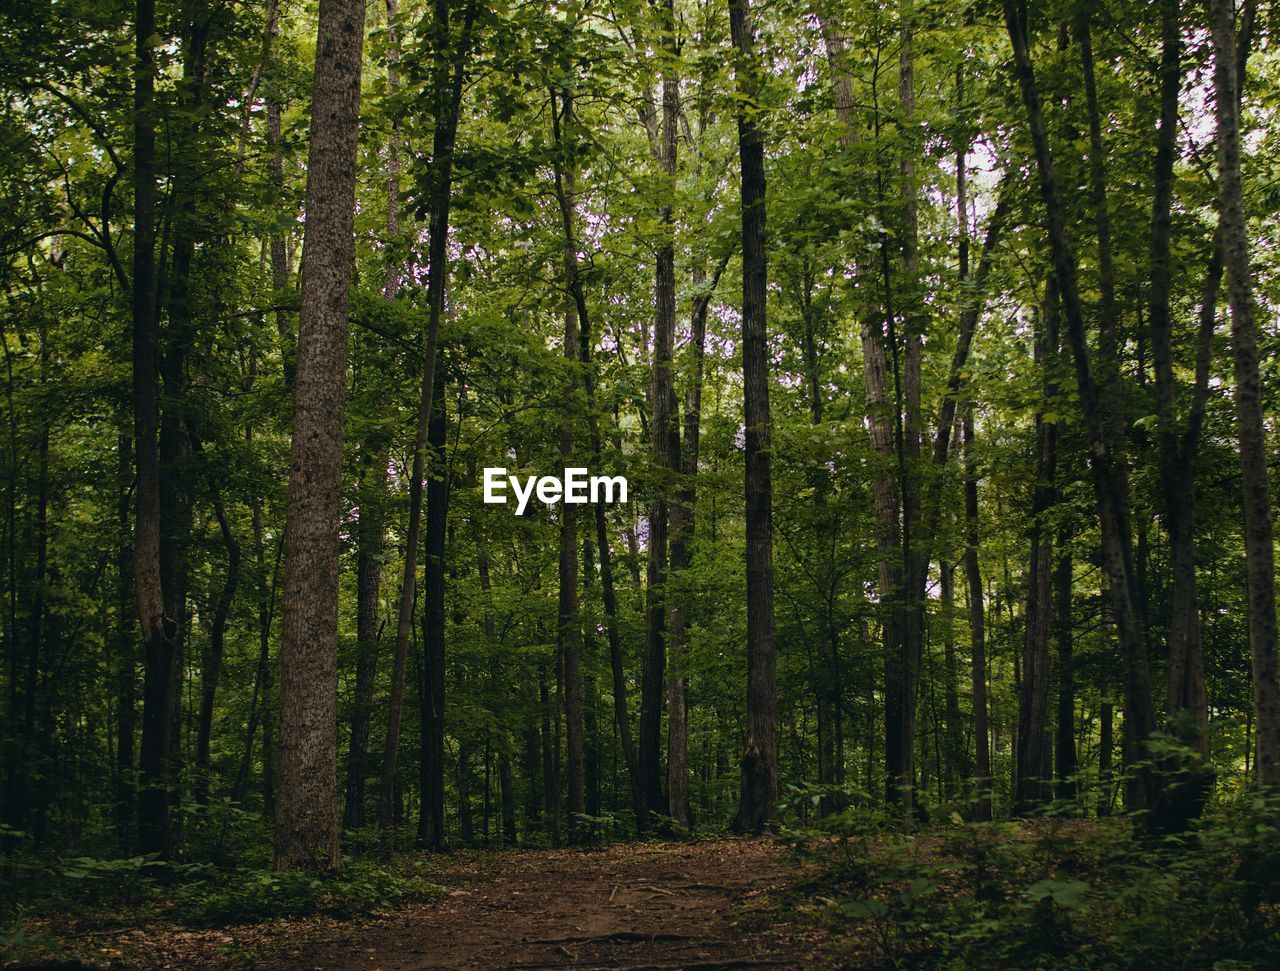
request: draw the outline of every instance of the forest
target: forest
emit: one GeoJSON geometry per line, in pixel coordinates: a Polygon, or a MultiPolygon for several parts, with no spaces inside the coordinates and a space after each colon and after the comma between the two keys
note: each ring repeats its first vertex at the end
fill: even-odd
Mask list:
{"type": "Polygon", "coordinates": [[[1280,690],[1273,479],[1280,470],[1280,7],[1255,0],[28,0],[0,5],[0,396],[4,499],[0,539],[0,965],[20,967],[1266,968],[1280,966],[1280,690]],[[572,502],[541,485],[577,475],[572,502]]]}

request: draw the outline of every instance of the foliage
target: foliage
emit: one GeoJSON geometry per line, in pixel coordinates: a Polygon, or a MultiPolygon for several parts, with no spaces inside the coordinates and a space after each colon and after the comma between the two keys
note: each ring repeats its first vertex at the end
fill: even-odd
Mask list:
{"type": "Polygon", "coordinates": [[[806,899],[813,915],[849,937],[848,952],[858,967],[1152,968],[1265,968],[1280,960],[1280,922],[1273,906],[1280,888],[1273,865],[1279,836],[1272,811],[1258,798],[1223,806],[1188,834],[1157,839],[1139,834],[1129,820],[1083,821],[1047,817],[1019,822],[965,823],[957,816],[949,827],[910,835],[889,833],[861,839],[842,833],[833,842],[809,836],[806,852],[821,861],[826,877],[806,899]]]}
{"type": "Polygon", "coordinates": [[[363,861],[349,865],[337,876],[265,869],[242,869],[220,874],[217,880],[197,883],[180,888],[164,913],[177,922],[194,926],[217,926],[315,914],[347,917],[389,909],[410,901],[428,900],[442,891],[420,875],[363,861]]]}

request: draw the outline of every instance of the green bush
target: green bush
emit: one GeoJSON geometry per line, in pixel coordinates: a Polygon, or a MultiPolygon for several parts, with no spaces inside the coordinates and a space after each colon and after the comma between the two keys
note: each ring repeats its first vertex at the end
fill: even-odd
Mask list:
{"type": "Polygon", "coordinates": [[[425,899],[441,891],[421,877],[366,863],[348,865],[339,875],[323,876],[300,872],[259,869],[242,869],[225,874],[215,881],[207,881],[183,886],[175,896],[166,916],[190,926],[216,926],[321,913],[344,917],[387,909],[407,901],[425,899]]]}
{"type": "Polygon", "coordinates": [[[1157,968],[1280,968],[1280,920],[1273,905],[1280,900],[1280,840],[1274,809],[1255,799],[1217,810],[1189,834],[1160,837],[1142,836],[1127,819],[1085,820],[1053,817],[1015,822],[967,823],[955,815],[946,828],[913,834],[883,828],[871,836],[847,832],[852,819],[844,812],[834,814],[832,836],[821,842],[811,828],[801,839],[824,862],[823,915],[850,936],[850,961],[865,967],[1153,969],[1157,968]]]}

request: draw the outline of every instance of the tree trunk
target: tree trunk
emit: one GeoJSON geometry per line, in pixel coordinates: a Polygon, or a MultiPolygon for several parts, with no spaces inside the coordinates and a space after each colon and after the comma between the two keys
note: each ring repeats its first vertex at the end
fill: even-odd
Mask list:
{"type": "Polygon", "coordinates": [[[1058,678],[1055,773],[1057,781],[1057,799],[1072,802],[1077,798],[1077,785],[1075,777],[1078,771],[1075,737],[1075,693],[1073,649],[1074,645],[1072,604],[1073,566],[1069,533],[1065,527],[1060,527],[1057,537],[1057,561],[1054,573],[1054,605],[1056,613],[1056,635],[1058,678]]]}
{"type": "Polygon", "coordinates": [[[119,539],[117,554],[117,625],[115,659],[116,671],[116,829],[123,850],[127,851],[132,843],[135,780],[136,678],[137,635],[133,624],[133,547],[131,529],[131,504],[130,493],[133,480],[132,435],[122,429],[118,437],[118,490],[117,523],[119,539]]]}
{"type": "Polygon", "coordinates": [[[736,53],[735,73],[739,98],[737,113],[741,187],[743,270],[742,337],[745,433],[745,499],[747,628],[747,730],[743,757],[741,799],[735,830],[759,834],[770,821],[776,808],[778,779],[777,749],[776,656],[773,599],[771,460],[766,307],[767,289],[767,260],[765,214],[765,179],[763,141],[754,116],[761,67],[755,53],[749,0],[729,0],[731,33],[736,53]]]}
{"type": "MultiPolygon", "coordinates": [[[[444,381],[439,379],[432,390],[435,400],[427,437],[431,469],[426,489],[427,525],[423,549],[425,614],[423,663],[420,717],[421,730],[420,787],[422,819],[419,838],[427,848],[438,851],[445,849],[446,836],[444,776],[445,647],[446,618],[445,611],[445,563],[447,514],[449,501],[449,471],[444,463],[447,427],[444,381]]],[[[387,776],[388,763],[384,760],[382,790],[388,808],[380,810],[392,824],[394,776],[387,776]]],[[[395,831],[390,823],[384,830],[384,840],[395,831]]],[[[384,841],[384,850],[391,851],[384,841]]]]}
{"type": "Polygon", "coordinates": [[[154,0],[137,0],[135,26],[134,157],[134,251],[132,293],[132,362],[136,477],[133,567],[136,603],[145,651],[144,703],[140,763],[141,785],[138,798],[140,848],[145,852],[167,854],[171,847],[168,784],[176,676],[177,621],[166,613],[160,561],[160,472],[158,447],[157,340],[154,262],[156,205],[154,89],[156,69],[152,38],[156,32],[154,0]]]}
{"type": "Polygon", "coordinates": [[[553,739],[552,726],[552,701],[546,667],[543,663],[539,668],[539,694],[541,718],[541,750],[543,795],[543,809],[545,814],[547,829],[552,845],[558,847],[560,843],[560,818],[559,801],[558,738],[553,739]]]}
{"type": "Polygon", "coordinates": [[[1048,287],[1044,311],[1038,315],[1036,361],[1042,373],[1043,404],[1036,416],[1036,463],[1030,523],[1030,565],[1019,701],[1019,719],[1014,800],[1014,812],[1026,814],[1052,798],[1048,726],[1050,673],[1050,646],[1053,622],[1052,603],[1052,536],[1047,520],[1056,501],[1055,483],[1057,434],[1056,420],[1047,419],[1044,412],[1052,410],[1057,396],[1051,375],[1057,355],[1056,297],[1052,280],[1048,287]]]}
{"type": "Polygon", "coordinates": [[[1100,793],[1096,812],[1099,817],[1109,816],[1112,810],[1113,796],[1113,785],[1112,770],[1114,747],[1113,704],[1109,698],[1105,696],[1106,686],[1104,685],[1104,699],[1101,704],[1100,717],[1099,770],[1100,793]]]}
{"type": "MultiPolygon", "coordinates": [[[[1128,523],[1126,473],[1111,452],[1102,393],[1094,376],[1078,287],[1076,262],[1067,231],[1022,14],[1016,0],[1004,0],[1005,20],[1014,51],[1014,68],[1027,115],[1046,218],[1054,274],[1074,360],[1081,407],[1084,413],[1097,507],[1103,540],[1105,572],[1113,603],[1125,665],[1126,723],[1136,744],[1144,747],[1156,728],[1145,624],[1139,602],[1128,523]]],[[[1154,805],[1159,794],[1157,780],[1145,758],[1135,772],[1135,787],[1144,808],[1154,805]]]]}
{"type": "MultiPolygon", "coordinates": [[[[896,299],[904,322],[902,368],[900,373],[892,301],[886,298],[886,318],[890,339],[899,420],[896,429],[898,440],[898,472],[902,505],[901,540],[902,572],[907,581],[901,600],[901,656],[902,700],[896,730],[898,734],[898,790],[904,814],[911,815],[915,780],[915,749],[919,671],[923,655],[924,617],[924,585],[914,578],[927,573],[928,561],[927,543],[928,525],[922,522],[919,472],[922,430],[922,366],[923,332],[928,321],[921,295],[914,144],[906,144],[900,164],[901,185],[901,253],[904,282],[896,299]]],[[[902,0],[902,14],[905,25],[899,56],[899,111],[904,132],[911,132],[914,120],[913,0],[902,0]]],[[[885,291],[890,293],[888,262],[885,258],[885,291]]]]}
{"type": "MultiPolygon", "coordinates": [[[[587,835],[581,818],[586,812],[585,738],[581,660],[582,652],[582,629],[579,610],[579,586],[576,507],[564,501],[559,507],[558,612],[558,649],[563,660],[566,710],[568,805],[568,835],[571,843],[584,842],[587,835]]],[[[577,418],[577,382],[573,365],[580,357],[579,321],[576,304],[571,293],[564,311],[563,355],[570,362],[558,449],[563,467],[571,467],[574,448],[574,428],[577,418]]],[[[560,189],[571,211],[574,204],[574,176],[571,170],[558,174],[560,189]]],[[[566,93],[562,100],[561,124],[568,125],[572,120],[572,96],[566,93]]],[[[564,259],[566,278],[574,276],[576,256],[568,251],[567,237],[564,259]]],[[[551,109],[554,116],[558,111],[553,91],[551,109]]]]}
{"type": "Polygon", "coordinates": [[[1219,213],[1230,310],[1235,389],[1236,420],[1242,472],[1249,639],[1252,663],[1257,779],[1265,789],[1280,785],[1280,685],[1277,681],[1275,571],[1266,432],[1264,425],[1255,303],[1249,260],[1247,218],[1241,181],[1239,84],[1233,4],[1227,0],[1211,0],[1210,7],[1215,63],[1214,76],[1217,141],[1219,213]]]}
{"type": "MultiPolygon", "coordinates": [[[[382,424],[376,424],[361,443],[359,465],[357,544],[357,656],[343,821],[345,830],[365,826],[365,796],[373,702],[381,628],[379,616],[385,525],[386,478],[390,438],[382,424]]],[[[400,138],[394,123],[386,148],[387,211],[386,230],[388,239],[393,245],[399,236],[400,175],[400,138]]],[[[396,0],[386,0],[388,59],[387,85],[392,97],[398,93],[399,26],[396,0]]],[[[384,299],[392,303],[398,297],[402,280],[401,264],[393,248],[385,263],[384,299]]],[[[373,406],[378,413],[384,404],[379,394],[373,406]]]]}
{"type": "Polygon", "coordinates": [[[232,802],[238,804],[243,800],[252,766],[254,742],[260,720],[263,734],[263,783],[264,815],[272,819],[274,812],[274,790],[272,776],[271,718],[274,707],[272,695],[273,685],[270,651],[270,635],[275,612],[279,563],[282,546],[278,539],[274,559],[269,573],[264,549],[261,501],[255,499],[252,514],[255,560],[259,576],[257,601],[259,651],[244,752],[231,793],[232,802]]]}
{"type": "MultiPolygon", "coordinates": [[[[681,468],[683,481],[671,511],[671,537],[670,560],[673,577],[692,564],[692,545],[695,533],[696,485],[700,438],[701,406],[707,316],[711,298],[728,260],[727,256],[717,264],[709,282],[701,271],[695,271],[694,282],[703,290],[694,297],[690,323],[690,346],[692,366],[686,400],[681,468]]],[[[681,590],[671,596],[668,629],[668,650],[672,662],[667,688],[668,736],[668,770],[667,774],[668,814],[686,832],[692,832],[694,822],[688,789],[687,723],[685,662],[684,655],[688,624],[687,593],[681,590]]]]}
{"type": "Polygon", "coordinates": [[[642,670],[639,745],[639,765],[648,813],[665,816],[669,807],[662,793],[661,732],[666,661],[668,545],[673,479],[679,468],[679,426],[672,371],[676,304],[674,262],[673,196],[677,161],[677,123],[679,80],[674,62],[678,57],[673,0],[664,0],[658,9],[662,22],[662,120],[656,155],[665,190],[658,214],[661,235],[655,259],[655,324],[653,334],[652,382],[649,391],[651,415],[650,427],[653,482],[648,518],[647,573],[644,652],[642,670]]]}
{"type": "MultiPolygon", "coordinates": [[[[294,385],[296,350],[290,313],[285,307],[290,275],[290,260],[285,234],[277,229],[270,235],[268,247],[274,300],[278,308],[275,314],[277,331],[281,339],[281,365],[286,388],[292,393],[294,385]]],[[[266,107],[268,160],[267,175],[273,204],[283,210],[285,205],[284,182],[284,162],[282,150],[282,105],[274,83],[269,87],[265,100],[266,107]]],[[[272,55],[279,33],[279,19],[278,0],[268,0],[265,61],[272,55]]]]}
{"type": "Polygon", "coordinates": [[[337,869],[340,860],[336,775],[336,658],[340,497],[347,346],[349,286],[354,262],[355,175],[364,28],[364,0],[321,0],[308,170],[294,414],[286,520],[275,861],[277,869],[337,869]]]}
{"type": "Polygon", "coordinates": [[[195,797],[197,805],[204,806],[207,802],[210,783],[210,748],[216,692],[224,655],[225,632],[230,608],[238,586],[241,556],[241,548],[234,535],[216,485],[210,483],[214,508],[227,557],[227,565],[222,588],[215,606],[207,651],[201,661],[202,684],[197,739],[195,797]]]}
{"type": "Polygon", "coordinates": [[[942,626],[944,657],[945,728],[946,778],[950,792],[958,792],[969,771],[966,765],[962,722],[959,705],[958,672],[954,618],[955,614],[955,564],[944,561],[939,564],[941,607],[940,622],[942,626]]]}
{"type": "Polygon", "coordinates": [[[971,665],[972,706],[974,727],[975,759],[976,819],[989,820],[992,814],[986,671],[986,644],[984,598],[979,559],[979,512],[977,463],[974,447],[975,432],[973,406],[971,402],[966,404],[963,419],[963,430],[965,457],[965,541],[964,564],[969,613],[971,665]]]}
{"type": "MultiPolygon", "coordinates": [[[[612,563],[612,549],[609,542],[606,506],[597,502],[594,507],[597,547],[599,551],[602,592],[610,654],[615,722],[617,726],[631,785],[632,806],[638,832],[646,832],[649,820],[638,755],[632,736],[627,706],[625,677],[612,563]]],[[[586,300],[577,258],[578,247],[574,213],[564,169],[558,164],[554,166],[557,199],[565,242],[564,255],[568,289],[574,301],[578,318],[579,348],[587,411],[590,446],[594,467],[602,466],[602,437],[596,412],[595,373],[592,363],[593,343],[590,312],[586,300]]],[[[558,144],[564,139],[559,117],[553,110],[553,136],[558,144]]],[[[629,539],[634,539],[634,533],[628,533],[629,539]]]]}
{"type": "MultiPolygon", "coordinates": [[[[428,432],[436,402],[438,335],[446,301],[448,266],[448,240],[452,194],[452,169],[462,91],[475,16],[475,0],[469,0],[451,62],[446,43],[450,36],[451,0],[437,0],[434,6],[434,27],[439,35],[432,80],[435,103],[435,123],[428,195],[428,319],[421,360],[421,382],[410,483],[410,510],[393,656],[393,671],[379,801],[379,824],[383,854],[390,855],[396,846],[392,810],[404,692],[404,676],[416,591],[416,574],[428,432]]],[[[443,848],[443,819],[434,822],[428,842],[434,848],[443,848]]],[[[432,635],[428,629],[426,650],[432,652],[432,635]]],[[[437,687],[443,705],[443,681],[437,687]]],[[[443,633],[443,616],[441,612],[441,637],[443,633]]],[[[444,811],[441,793],[440,814],[444,811]]]]}

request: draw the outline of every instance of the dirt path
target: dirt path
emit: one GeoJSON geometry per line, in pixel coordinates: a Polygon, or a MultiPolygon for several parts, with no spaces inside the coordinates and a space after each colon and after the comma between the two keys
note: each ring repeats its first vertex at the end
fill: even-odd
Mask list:
{"type": "Polygon", "coordinates": [[[824,942],[787,921],[780,894],[805,876],[788,851],[766,840],[724,840],[706,843],[625,845],[590,851],[558,850],[456,854],[428,877],[448,894],[381,917],[344,921],[330,919],[228,928],[213,932],[178,932],[163,945],[152,930],[144,956],[141,939],[113,941],[126,965],[154,967],[235,966],[280,969],[383,969],[598,968],[602,969],[803,968],[819,965],[824,942]]]}

